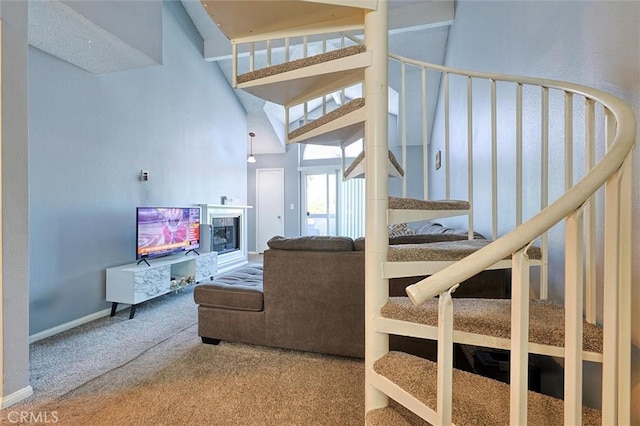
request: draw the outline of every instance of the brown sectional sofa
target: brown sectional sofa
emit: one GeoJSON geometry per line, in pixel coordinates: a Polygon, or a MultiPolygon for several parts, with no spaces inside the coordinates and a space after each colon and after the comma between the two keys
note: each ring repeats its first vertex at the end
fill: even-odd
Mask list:
{"type": "MultiPolygon", "coordinates": [[[[323,237],[313,236],[292,238],[275,237],[269,241],[269,249],[264,252],[264,269],[254,265],[208,283],[198,285],[194,291],[194,299],[198,305],[198,331],[204,343],[216,343],[223,340],[352,357],[364,358],[364,242],[346,237],[323,237]]],[[[454,293],[458,297],[480,297],[501,298],[508,297],[508,279],[504,271],[484,271],[454,293]]],[[[392,236],[389,243],[428,242],[467,238],[463,235],[440,235],[392,236]]],[[[431,353],[433,348],[416,347],[414,339],[392,336],[391,347],[420,355],[424,351],[431,353]]],[[[404,288],[423,277],[390,279],[390,296],[405,296],[404,288]]]]}

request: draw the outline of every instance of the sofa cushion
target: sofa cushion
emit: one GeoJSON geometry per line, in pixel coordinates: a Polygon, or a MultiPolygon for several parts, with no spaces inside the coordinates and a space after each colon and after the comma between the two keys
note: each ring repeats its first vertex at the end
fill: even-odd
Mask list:
{"type": "Polygon", "coordinates": [[[267,241],[268,247],[272,249],[306,251],[330,251],[334,252],[347,251],[353,251],[353,241],[350,237],[328,236],[316,236],[288,237],[276,236],[267,241]]]}
{"type": "Polygon", "coordinates": [[[216,308],[259,312],[263,310],[264,305],[263,298],[263,271],[261,266],[249,266],[232,273],[220,277],[208,283],[201,284],[195,287],[194,292],[194,301],[201,306],[216,308]]]}

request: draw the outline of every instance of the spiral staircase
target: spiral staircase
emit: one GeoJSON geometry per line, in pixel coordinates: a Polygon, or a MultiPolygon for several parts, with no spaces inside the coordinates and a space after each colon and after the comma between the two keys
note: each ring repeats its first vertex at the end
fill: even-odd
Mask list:
{"type": "Polygon", "coordinates": [[[364,152],[345,172],[345,178],[366,175],[366,357],[365,422],[370,425],[411,424],[630,424],[630,342],[631,242],[627,231],[631,223],[631,154],[635,141],[635,120],[629,108],[614,97],[594,89],[563,82],[459,70],[389,55],[387,45],[387,2],[379,0],[271,1],[201,1],[207,12],[233,45],[233,86],[285,107],[287,120],[291,108],[304,108],[304,118],[297,128],[286,130],[287,143],[335,144],[343,148],[365,135],[364,152]],[[497,187],[497,115],[499,94],[505,84],[514,95],[516,184],[514,229],[499,237],[497,224],[498,194],[493,191],[493,240],[473,240],[474,206],[474,168],[480,166],[474,155],[473,125],[482,118],[472,108],[474,89],[483,83],[491,93],[491,186],[497,187]],[[406,179],[406,91],[422,92],[424,169],[421,178],[425,187],[423,199],[404,197],[388,197],[388,176],[406,179]],[[539,100],[541,175],[539,212],[523,219],[523,94],[535,91],[539,100]],[[455,242],[388,246],[388,225],[460,215],[468,221],[469,239],[455,242]],[[442,111],[445,176],[441,200],[432,200],[429,193],[428,145],[426,75],[439,73],[442,111]],[[510,378],[509,385],[452,367],[454,343],[510,350],[510,378]],[[549,155],[550,97],[564,100],[565,179],[563,195],[550,201],[548,174],[549,155]],[[486,269],[511,269],[512,289],[511,300],[465,299],[451,298],[463,281],[486,269]],[[531,353],[561,358],[564,366],[564,399],[558,399],[528,390],[528,358],[531,353]],[[402,156],[399,162],[388,147],[388,71],[393,62],[402,68],[402,156]],[[467,129],[467,200],[451,200],[451,122],[458,119],[467,129]],[[549,231],[558,224],[564,227],[564,305],[547,300],[549,274],[549,231]],[[402,335],[437,341],[437,362],[389,350],[388,335],[402,335]],[[602,363],[602,409],[583,407],[583,362],[602,363]],[[582,120],[573,107],[582,100],[586,164],[573,168],[574,122],[582,120]],[[388,279],[423,275],[429,277],[407,288],[408,297],[388,297],[388,279]],[[462,117],[452,117],[449,106],[450,92],[468,99],[467,113],[462,117]],[[407,89],[405,75],[411,66],[422,75],[422,86],[407,89]],[[603,301],[597,301],[595,264],[602,265],[603,301]],[[362,84],[362,97],[344,103],[344,91],[362,84]],[[307,45],[321,43],[323,53],[307,56],[307,45]],[[304,56],[294,60],[290,55],[291,46],[303,46],[304,56]],[[321,114],[309,119],[309,104],[321,105],[321,114]],[[602,322],[596,325],[596,305],[603,305],[602,322]],[[606,152],[596,159],[596,144],[606,145],[606,152]],[[329,50],[327,40],[341,40],[338,49],[329,50]],[[605,214],[595,214],[598,196],[605,214]],[[256,49],[267,52],[257,60],[256,49]],[[599,240],[603,250],[595,250],[599,240]]]}

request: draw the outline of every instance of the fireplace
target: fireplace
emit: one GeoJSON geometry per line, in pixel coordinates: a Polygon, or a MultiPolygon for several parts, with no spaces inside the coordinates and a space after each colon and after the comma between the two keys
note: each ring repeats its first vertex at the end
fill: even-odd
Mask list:
{"type": "Polygon", "coordinates": [[[201,217],[204,224],[209,225],[211,234],[210,244],[207,250],[218,252],[217,265],[217,275],[225,273],[237,268],[248,263],[247,236],[247,209],[252,208],[251,206],[201,204],[202,213],[201,217]]]}
{"type": "Polygon", "coordinates": [[[224,218],[213,218],[211,225],[213,230],[212,233],[212,244],[211,249],[219,254],[219,255],[240,249],[240,240],[239,236],[240,226],[240,217],[228,217],[224,218]]]}

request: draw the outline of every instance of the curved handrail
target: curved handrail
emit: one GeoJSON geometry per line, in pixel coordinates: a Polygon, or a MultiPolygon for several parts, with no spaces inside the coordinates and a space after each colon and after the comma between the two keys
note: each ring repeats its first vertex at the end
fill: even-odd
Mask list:
{"type": "Polygon", "coordinates": [[[557,89],[578,94],[601,104],[614,115],[617,125],[616,133],[610,147],[602,159],[562,196],[530,219],[478,251],[425,279],[407,287],[406,291],[412,303],[418,305],[449,289],[453,285],[462,282],[519,250],[541,235],[583,204],[615,173],[619,170],[635,144],[636,130],[636,121],[631,108],[619,99],[605,92],[582,85],[555,80],[544,79],[478,72],[474,72],[426,63],[390,54],[389,57],[395,60],[440,71],[477,78],[525,84],[557,89]]]}

